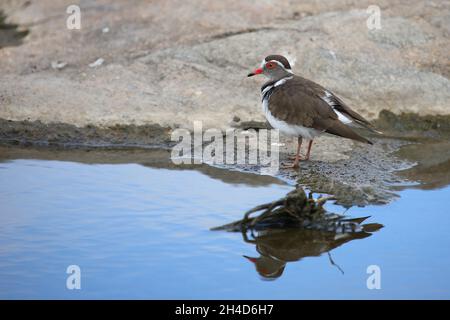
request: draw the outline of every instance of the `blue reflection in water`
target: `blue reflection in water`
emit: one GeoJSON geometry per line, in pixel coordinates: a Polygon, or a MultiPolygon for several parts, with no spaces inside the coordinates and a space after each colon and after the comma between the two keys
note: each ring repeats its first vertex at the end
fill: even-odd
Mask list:
{"type": "MultiPolygon", "coordinates": [[[[293,187],[274,184],[259,186],[225,183],[194,170],[177,171],[165,169],[155,169],[136,164],[93,165],[70,162],[35,160],[16,160],[2,163],[0,173],[0,298],[188,298],[289,298],[450,298],[450,257],[448,253],[450,242],[448,206],[449,187],[432,191],[411,190],[403,191],[399,200],[389,205],[352,209],[347,213],[353,216],[372,215],[370,222],[382,223],[386,226],[371,237],[347,243],[332,251],[333,260],[345,271],[344,276],[329,263],[328,256],[309,257],[287,264],[282,276],[275,281],[261,281],[252,264],[241,255],[257,256],[254,245],[243,242],[240,233],[212,232],[209,228],[240,219],[244,211],[252,207],[284,196],[293,187]],[[366,267],[373,264],[380,266],[382,274],[382,290],[368,290],[366,286],[366,267]],[[73,264],[81,267],[81,290],[67,290],[66,285],[66,267],[73,264]]],[[[327,205],[331,211],[342,212],[342,207],[327,205]]]]}

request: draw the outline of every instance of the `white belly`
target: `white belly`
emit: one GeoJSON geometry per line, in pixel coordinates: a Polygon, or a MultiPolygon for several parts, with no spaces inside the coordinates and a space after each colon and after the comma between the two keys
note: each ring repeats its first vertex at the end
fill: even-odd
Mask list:
{"type": "Polygon", "coordinates": [[[296,137],[300,136],[306,139],[312,140],[317,136],[321,134],[322,132],[318,130],[313,128],[309,128],[297,125],[293,125],[289,124],[284,121],[275,118],[270,112],[268,107],[268,103],[267,99],[264,99],[262,104],[263,106],[263,111],[265,115],[267,120],[273,128],[278,129],[283,133],[290,136],[296,136],[296,137]]]}

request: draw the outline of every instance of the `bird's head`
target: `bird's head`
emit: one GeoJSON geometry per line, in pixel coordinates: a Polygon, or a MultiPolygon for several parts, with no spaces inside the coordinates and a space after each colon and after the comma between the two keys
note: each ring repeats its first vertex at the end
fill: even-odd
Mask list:
{"type": "Polygon", "coordinates": [[[263,280],[274,280],[278,278],[282,275],[285,268],[286,262],[278,260],[273,259],[269,257],[261,256],[259,258],[249,257],[244,255],[243,257],[254,264],[257,271],[263,280]]]}
{"type": "Polygon", "coordinates": [[[252,72],[248,74],[248,78],[249,77],[259,74],[263,74],[271,80],[276,80],[281,79],[287,76],[292,75],[292,70],[289,62],[284,56],[278,55],[269,55],[262,61],[261,66],[252,72]]]}

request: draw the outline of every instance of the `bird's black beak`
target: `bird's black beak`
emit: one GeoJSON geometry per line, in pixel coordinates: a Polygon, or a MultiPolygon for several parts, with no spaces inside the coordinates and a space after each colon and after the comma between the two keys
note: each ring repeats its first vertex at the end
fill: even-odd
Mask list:
{"type": "Polygon", "coordinates": [[[253,263],[256,263],[257,259],[257,258],[250,257],[245,255],[242,256],[247,259],[253,263]]]}
{"type": "Polygon", "coordinates": [[[255,76],[253,75],[261,74],[263,73],[263,69],[261,68],[259,68],[254,71],[248,74],[248,77],[255,76]]]}

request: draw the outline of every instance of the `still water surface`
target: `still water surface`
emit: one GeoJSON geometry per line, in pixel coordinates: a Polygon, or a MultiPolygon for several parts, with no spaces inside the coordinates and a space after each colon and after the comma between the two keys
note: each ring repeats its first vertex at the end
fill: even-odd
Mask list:
{"type": "MultiPolygon", "coordinates": [[[[79,157],[50,155],[16,155],[0,158],[0,299],[32,298],[105,299],[109,298],[228,299],[293,299],[328,298],[336,299],[355,298],[450,298],[450,219],[448,207],[450,187],[430,191],[412,190],[402,191],[398,200],[388,205],[353,208],[345,213],[353,217],[371,216],[368,222],[382,223],[385,227],[366,238],[332,244],[317,244],[316,236],[292,235],[284,242],[278,238],[270,243],[275,262],[282,266],[275,280],[265,280],[257,271],[254,264],[243,256],[259,258],[255,244],[244,242],[241,234],[208,230],[212,227],[238,220],[248,208],[282,197],[293,188],[272,178],[211,168],[179,170],[162,165],[117,161],[113,164],[78,161],[79,157]],[[77,264],[81,269],[81,290],[67,290],[66,285],[66,267],[77,264]],[[368,290],[366,268],[377,264],[381,270],[381,290],[368,290]],[[326,251],[331,249],[332,258],[344,272],[331,264],[326,251]]],[[[329,211],[344,213],[343,207],[327,204],[329,211]]],[[[105,157],[114,158],[114,153],[105,153],[105,157]]]]}

